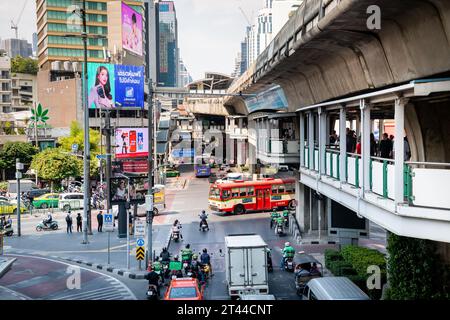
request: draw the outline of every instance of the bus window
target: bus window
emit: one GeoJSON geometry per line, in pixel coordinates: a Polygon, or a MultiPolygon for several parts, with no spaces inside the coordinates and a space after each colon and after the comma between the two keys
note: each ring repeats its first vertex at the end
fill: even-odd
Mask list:
{"type": "Polygon", "coordinates": [[[231,198],[230,197],[230,190],[223,190],[222,193],[222,198],[225,199],[231,198]]]}
{"type": "Polygon", "coordinates": [[[285,193],[285,185],[279,185],[278,188],[278,193],[281,193],[279,194],[284,193],[285,193]]]}
{"type": "Polygon", "coordinates": [[[210,197],[213,198],[219,199],[220,197],[220,190],[217,188],[211,188],[210,193],[210,197]]]}
{"type": "Polygon", "coordinates": [[[255,195],[254,191],[254,187],[249,187],[248,190],[248,196],[254,196],[255,195]]]}
{"type": "Polygon", "coordinates": [[[294,193],[295,190],[294,185],[295,184],[286,184],[286,193],[294,193]]]}
{"type": "Polygon", "coordinates": [[[278,192],[278,186],[277,185],[273,185],[272,188],[272,194],[277,194],[278,192]]]}
{"type": "Polygon", "coordinates": [[[246,197],[247,195],[247,188],[240,188],[240,192],[239,196],[242,197],[246,197]]]}
{"type": "Polygon", "coordinates": [[[239,197],[239,190],[241,189],[237,188],[232,188],[232,192],[230,193],[232,193],[232,197],[235,198],[235,197],[239,197]]]}

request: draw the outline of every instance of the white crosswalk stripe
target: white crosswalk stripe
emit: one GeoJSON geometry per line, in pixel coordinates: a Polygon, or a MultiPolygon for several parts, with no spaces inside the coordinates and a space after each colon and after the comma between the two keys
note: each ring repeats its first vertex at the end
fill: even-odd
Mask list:
{"type": "Polygon", "coordinates": [[[115,287],[102,288],[84,292],[71,294],[60,297],[55,298],[52,300],[131,300],[133,299],[126,290],[125,290],[120,286],[113,286],[115,287]]]}

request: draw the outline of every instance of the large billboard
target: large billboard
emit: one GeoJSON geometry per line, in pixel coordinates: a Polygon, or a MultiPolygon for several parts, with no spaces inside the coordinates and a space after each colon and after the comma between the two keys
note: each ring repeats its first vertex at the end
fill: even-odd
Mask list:
{"type": "Polygon", "coordinates": [[[129,158],[141,158],[148,157],[148,129],[144,128],[118,128],[115,132],[116,153],[116,158],[120,159],[129,158]]]}
{"type": "Polygon", "coordinates": [[[256,111],[265,110],[284,110],[288,108],[288,103],[283,90],[280,86],[275,86],[263,92],[257,94],[257,96],[244,99],[249,113],[252,113],[256,111]]]}
{"type": "Polygon", "coordinates": [[[111,198],[111,204],[116,204],[130,202],[131,205],[136,203],[141,204],[145,203],[145,197],[148,192],[148,177],[133,177],[131,178],[110,178],[111,192],[110,196],[111,198]]]}
{"type": "Polygon", "coordinates": [[[122,3],[122,36],[123,48],[140,56],[144,55],[143,54],[143,20],[141,15],[136,11],[124,3],[122,3]]]}
{"type": "Polygon", "coordinates": [[[89,108],[109,109],[116,108],[144,108],[144,66],[138,66],[117,65],[101,63],[88,63],[88,83],[89,95],[88,102],[89,108]]]}

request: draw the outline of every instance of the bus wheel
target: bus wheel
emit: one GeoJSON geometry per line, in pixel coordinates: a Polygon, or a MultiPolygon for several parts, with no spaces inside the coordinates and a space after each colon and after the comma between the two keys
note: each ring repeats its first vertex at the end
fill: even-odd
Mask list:
{"type": "Polygon", "coordinates": [[[239,205],[235,206],[234,210],[234,214],[238,215],[246,213],[245,212],[245,210],[244,205],[243,207],[240,203],[239,205]]]}

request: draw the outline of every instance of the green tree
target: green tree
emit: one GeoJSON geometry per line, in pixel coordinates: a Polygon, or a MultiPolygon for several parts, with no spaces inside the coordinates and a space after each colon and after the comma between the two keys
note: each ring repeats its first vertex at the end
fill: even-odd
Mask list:
{"type": "Polygon", "coordinates": [[[34,155],[38,153],[38,149],[30,144],[22,142],[7,142],[3,147],[3,148],[0,152],[0,161],[3,161],[6,168],[15,167],[16,158],[19,158],[21,162],[27,165],[31,163],[34,155]]]}
{"type": "Polygon", "coordinates": [[[54,183],[70,177],[80,177],[82,172],[79,168],[82,168],[82,161],[75,156],[69,154],[60,148],[49,148],[44,150],[35,156],[31,164],[31,168],[37,171],[39,178],[50,181],[53,190],[54,183]]]}
{"type": "Polygon", "coordinates": [[[21,56],[17,56],[11,60],[11,72],[14,73],[20,73],[31,74],[36,75],[38,71],[38,64],[37,60],[30,58],[24,58],[21,56]]]}
{"type": "Polygon", "coordinates": [[[427,240],[404,237],[389,233],[388,244],[387,249],[389,253],[388,266],[388,274],[389,288],[387,294],[388,299],[396,300],[449,299],[450,289],[448,286],[449,276],[437,254],[437,248],[435,242],[427,240]]]}
{"type": "MultiPolygon", "coordinates": [[[[78,122],[74,121],[71,125],[70,132],[70,136],[66,137],[63,137],[58,140],[58,143],[63,150],[67,152],[72,152],[72,145],[77,143],[79,152],[84,152],[84,132],[78,122]]],[[[89,132],[90,135],[89,140],[91,156],[90,167],[90,176],[93,177],[98,175],[98,161],[96,157],[100,152],[100,138],[101,140],[100,132],[96,130],[90,129],[89,132]]],[[[83,172],[83,162],[81,162],[81,172],[83,172]]]]}

